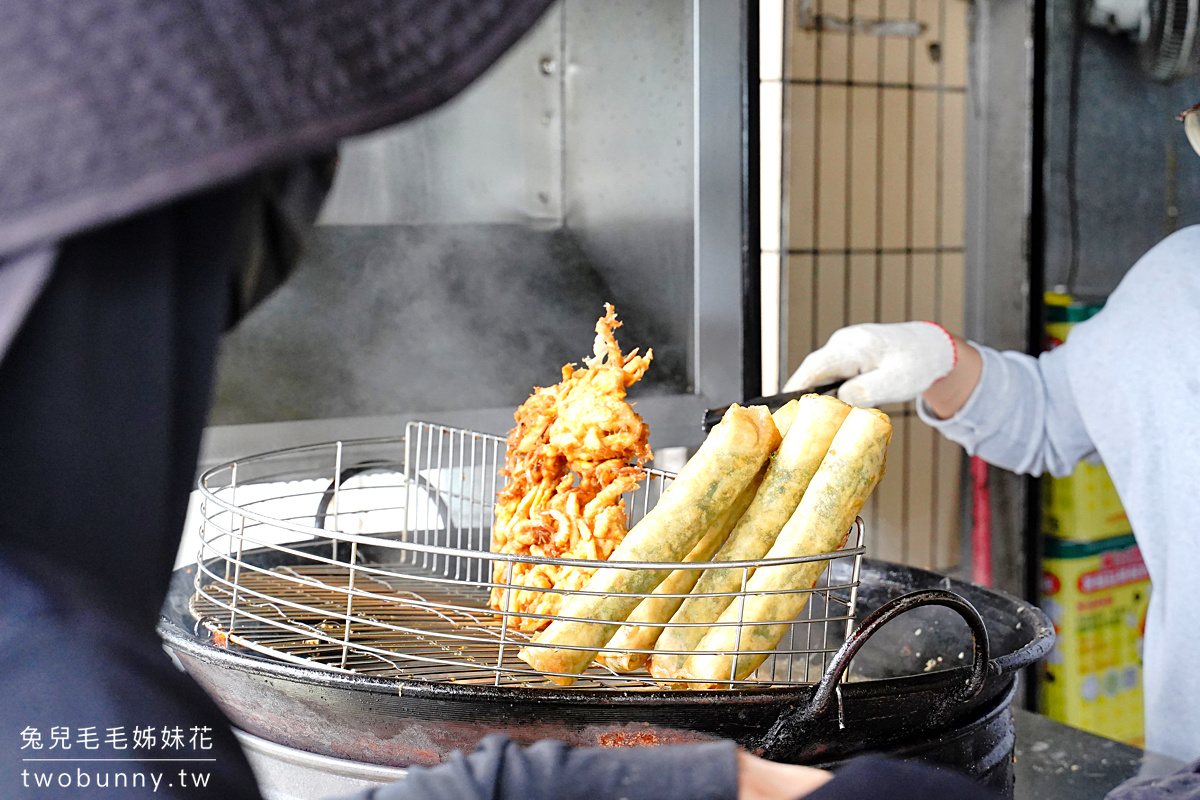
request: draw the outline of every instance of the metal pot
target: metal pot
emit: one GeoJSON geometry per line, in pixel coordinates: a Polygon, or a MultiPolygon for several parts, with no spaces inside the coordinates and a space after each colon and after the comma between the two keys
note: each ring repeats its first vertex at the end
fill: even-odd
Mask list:
{"type": "Polygon", "coordinates": [[[159,632],[188,672],[214,697],[237,727],[267,740],[312,753],[389,766],[438,763],[455,749],[472,749],[486,733],[503,733],[522,743],[551,737],[576,745],[670,744],[729,738],[772,759],[796,763],[828,763],[868,750],[885,750],[924,740],[947,740],[983,717],[1002,718],[1009,708],[1016,671],[1042,658],[1054,641],[1052,624],[1040,610],[1009,595],[914,568],[863,558],[856,631],[834,657],[820,684],[758,690],[698,691],[544,689],[373,678],[287,663],[217,645],[188,610],[195,566],[177,571],[159,632]]]}

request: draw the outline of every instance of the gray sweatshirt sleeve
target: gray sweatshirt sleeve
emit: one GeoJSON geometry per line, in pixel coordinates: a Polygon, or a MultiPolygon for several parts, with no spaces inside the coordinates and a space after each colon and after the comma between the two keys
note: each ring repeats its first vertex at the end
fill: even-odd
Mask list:
{"type": "Polygon", "coordinates": [[[979,383],[963,408],[955,416],[940,421],[920,399],[917,404],[920,418],[974,455],[978,455],[990,463],[1020,473],[1039,475],[1046,471],[1058,477],[1069,474],[1080,459],[1094,457],[1096,449],[1087,432],[1067,378],[1068,343],[1046,353],[1037,358],[1017,352],[1002,352],[972,343],[982,355],[983,371],[979,383]]]}
{"type": "Polygon", "coordinates": [[[454,753],[448,762],[432,768],[412,767],[404,780],[388,786],[361,792],[343,800],[566,800],[573,797],[594,800],[737,800],[737,768],[736,747],[730,740],[701,745],[617,748],[571,748],[561,742],[546,740],[525,748],[517,745],[500,735],[487,736],[473,754],[454,753]]]}

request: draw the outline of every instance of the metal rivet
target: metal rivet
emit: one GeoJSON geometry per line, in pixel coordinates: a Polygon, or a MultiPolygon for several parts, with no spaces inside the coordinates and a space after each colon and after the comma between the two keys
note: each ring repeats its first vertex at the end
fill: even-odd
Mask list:
{"type": "Polygon", "coordinates": [[[544,75],[551,75],[555,72],[556,66],[555,60],[548,56],[543,56],[539,62],[539,70],[544,75]]]}

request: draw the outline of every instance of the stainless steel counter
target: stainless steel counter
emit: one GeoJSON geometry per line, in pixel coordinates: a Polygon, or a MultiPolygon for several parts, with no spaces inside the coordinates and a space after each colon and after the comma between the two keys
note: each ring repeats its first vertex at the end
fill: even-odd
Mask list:
{"type": "Polygon", "coordinates": [[[1129,778],[1139,775],[1165,775],[1184,765],[1175,759],[1087,733],[1022,709],[1014,709],[1016,729],[1016,779],[1015,800],[1100,800],[1113,788],[1129,778]]]}

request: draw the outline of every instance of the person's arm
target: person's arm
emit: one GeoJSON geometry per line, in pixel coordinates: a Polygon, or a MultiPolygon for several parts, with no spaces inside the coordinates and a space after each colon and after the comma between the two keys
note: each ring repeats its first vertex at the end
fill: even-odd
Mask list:
{"type": "Polygon", "coordinates": [[[956,337],[930,322],[854,325],[834,332],[826,346],[810,354],[789,380],[784,390],[794,390],[845,379],[837,395],[852,405],[871,406],[917,399],[920,418],[969,451],[998,466],[1018,472],[1037,475],[1047,471],[1059,476],[1068,473],[1079,459],[1092,455],[1096,450],[1084,426],[1065,371],[1069,343],[1038,358],[1015,352],[1001,353],[956,337]]]}
{"type": "Polygon", "coordinates": [[[569,797],[586,797],[598,800],[737,800],[737,751],[732,741],[681,747],[571,748],[561,742],[546,740],[524,748],[499,735],[487,736],[471,755],[453,754],[447,762],[432,768],[413,767],[401,782],[357,795],[346,800],[553,800],[569,797]]]}
{"type": "Polygon", "coordinates": [[[956,361],[950,372],[936,381],[922,394],[922,398],[936,417],[940,419],[947,419],[958,413],[970,398],[980,380],[982,371],[982,358],[979,352],[972,344],[958,336],[951,335],[957,355],[956,361]]]}
{"type": "Polygon", "coordinates": [[[457,753],[447,762],[432,768],[413,767],[405,780],[388,786],[366,790],[343,800],[569,800],[573,798],[592,800],[795,800],[926,800],[951,796],[959,800],[999,800],[996,794],[952,770],[871,755],[855,758],[833,773],[810,767],[770,762],[740,750],[730,741],[684,746],[613,748],[572,748],[560,742],[542,741],[524,749],[500,735],[485,737],[478,750],[468,756],[457,753]]]}
{"type": "Polygon", "coordinates": [[[472,755],[454,754],[448,762],[431,768],[413,767],[403,782],[368,790],[343,800],[560,800],[567,797],[595,800],[795,800],[830,780],[830,773],[814,768],[772,763],[740,751],[732,741],[680,746],[613,748],[572,748],[561,742],[545,740],[528,747],[520,747],[501,735],[487,736],[472,755]]]}
{"type": "Polygon", "coordinates": [[[808,797],[810,793],[832,780],[833,774],[824,770],[803,766],[776,763],[738,751],[738,789],[737,800],[794,800],[808,797]]]}
{"type": "Polygon", "coordinates": [[[1086,430],[1067,377],[1067,344],[1036,358],[1013,351],[999,352],[983,346],[968,345],[978,359],[976,383],[963,401],[962,395],[973,371],[969,365],[962,375],[948,375],[949,385],[930,387],[916,406],[921,419],[964,448],[992,464],[1022,474],[1040,475],[1045,472],[1058,476],[1069,474],[1080,459],[1094,455],[1096,449],[1086,430]]]}

